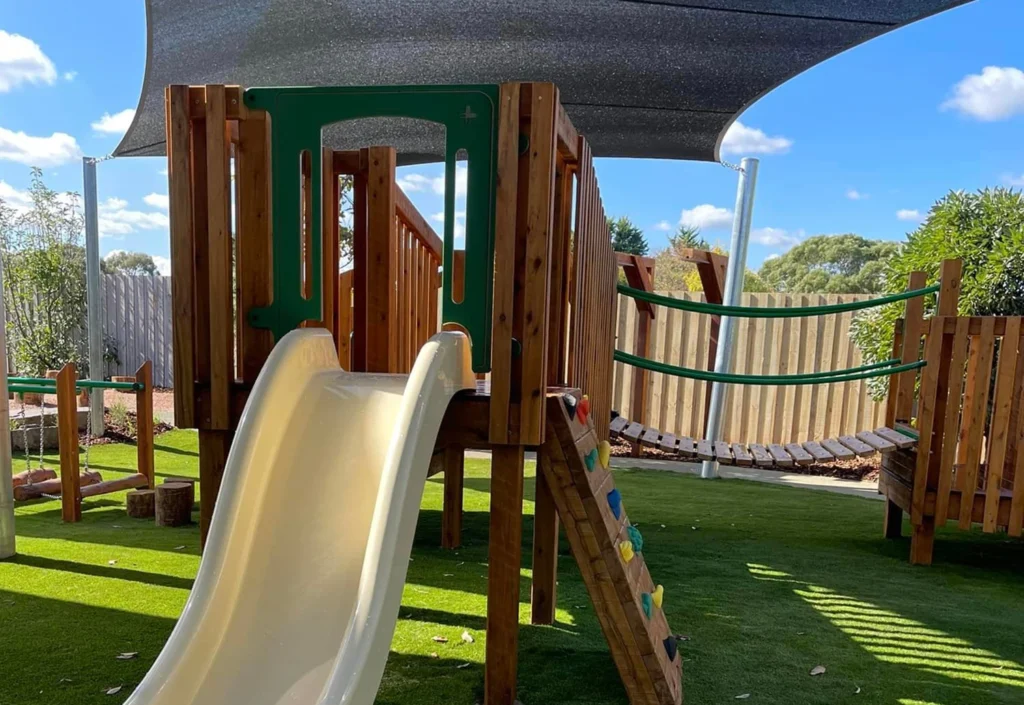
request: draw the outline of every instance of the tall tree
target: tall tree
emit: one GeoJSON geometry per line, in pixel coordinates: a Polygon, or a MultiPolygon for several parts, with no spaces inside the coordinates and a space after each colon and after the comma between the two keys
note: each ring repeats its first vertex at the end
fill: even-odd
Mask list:
{"type": "Polygon", "coordinates": [[[695,226],[688,226],[681,223],[674,235],[669,236],[669,243],[671,248],[675,250],[680,250],[684,248],[689,248],[701,250],[709,250],[709,243],[701,236],[699,227],[695,226]]]}
{"type": "Polygon", "coordinates": [[[797,245],[781,256],[766,261],[759,271],[761,278],[774,290],[792,293],[878,293],[884,289],[886,262],[898,252],[900,246],[894,242],[871,240],[852,234],[814,236],[797,245]]]}
{"type": "Polygon", "coordinates": [[[641,229],[631,222],[628,217],[623,216],[616,219],[608,218],[608,226],[611,232],[613,249],[618,252],[623,252],[643,256],[647,254],[649,250],[648,245],[641,229]]]}
{"type": "Polygon", "coordinates": [[[115,251],[100,261],[102,271],[106,273],[116,273],[132,275],[145,275],[152,276],[158,273],[157,267],[151,255],[139,252],[115,251]]]}

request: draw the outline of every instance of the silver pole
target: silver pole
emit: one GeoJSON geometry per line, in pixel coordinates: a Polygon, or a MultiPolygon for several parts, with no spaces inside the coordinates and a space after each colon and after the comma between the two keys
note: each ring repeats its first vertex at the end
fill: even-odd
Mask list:
{"type": "MultiPolygon", "coordinates": [[[[744,158],[740,165],[734,218],[726,277],[724,299],[724,305],[739,305],[741,300],[751,225],[757,174],[759,162],[756,158],[744,158]]],[[[725,383],[713,382],[712,387],[707,426],[704,437],[713,443],[721,438],[726,388],[725,383]]],[[[721,374],[730,372],[733,352],[733,317],[721,316],[714,371],[721,374]]],[[[707,479],[718,477],[718,462],[713,460],[702,462],[701,477],[707,479]]]]}
{"type": "Polygon", "coordinates": [[[3,295],[3,284],[2,260],[0,260],[0,349],[4,354],[3,374],[0,378],[0,560],[12,557],[16,554],[15,524],[12,471],[12,456],[6,357],[6,320],[3,295]]]}
{"type": "MultiPolygon", "coordinates": [[[[90,377],[94,379],[103,379],[103,342],[100,259],[99,250],[96,164],[98,160],[90,157],[83,157],[83,179],[86,243],[87,317],[88,331],[88,346],[90,377]]],[[[90,412],[92,433],[101,437],[104,432],[104,390],[94,388],[90,393],[90,412]]]]}

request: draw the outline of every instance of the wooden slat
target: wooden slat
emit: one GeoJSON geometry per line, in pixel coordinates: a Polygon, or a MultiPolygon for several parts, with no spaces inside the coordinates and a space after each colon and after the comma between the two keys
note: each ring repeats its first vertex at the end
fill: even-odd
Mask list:
{"type": "Polygon", "coordinates": [[[1000,342],[999,356],[991,421],[988,433],[988,444],[989,448],[987,470],[987,476],[985,480],[985,504],[983,530],[989,533],[996,531],[1001,496],[1003,488],[1003,478],[1007,446],[1011,432],[1010,423],[1012,408],[1014,401],[1015,383],[1020,354],[1019,347],[1021,331],[1021,318],[1015,317],[1008,320],[1006,331],[1000,342]]]}
{"type": "MultiPolygon", "coordinates": [[[[939,459],[939,471],[935,510],[935,520],[937,525],[942,526],[947,522],[950,499],[950,493],[953,488],[953,474],[958,451],[957,432],[960,421],[961,398],[964,382],[964,367],[968,349],[969,339],[968,322],[966,318],[958,318],[955,330],[947,332],[944,326],[943,335],[952,335],[949,345],[951,349],[947,386],[947,399],[945,416],[941,430],[943,443],[939,459]]],[[[905,434],[911,431],[897,424],[895,430],[905,434]]]]}
{"type": "Polygon", "coordinates": [[[831,462],[836,459],[834,455],[822,447],[819,443],[812,441],[808,441],[803,443],[804,450],[811,455],[815,462],[831,462]]]}
{"type": "MultiPolygon", "coordinates": [[[[958,474],[963,476],[963,482],[958,482],[958,487],[969,497],[977,490],[988,407],[988,402],[995,342],[994,323],[990,317],[983,320],[980,334],[971,340],[968,365],[968,397],[971,401],[970,407],[964,407],[962,426],[967,432],[965,453],[963,467],[959,469],[958,474]]],[[[958,524],[961,529],[969,529],[972,522],[971,510],[973,502],[962,502],[958,524]]],[[[922,437],[920,449],[924,448],[924,429],[922,426],[922,437]]]]}
{"type": "Polygon", "coordinates": [[[397,279],[395,204],[395,178],[396,158],[395,149],[388,147],[370,147],[368,157],[367,196],[368,248],[366,281],[367,285],[366,310],[367,321],[366,342],[366,372],[397,372],[399,353],[396,336],[397,306],[395,283],[397,279]]]}
{"type": "Polygon", "coordinates": [[[655,448],[658,446],[660,435],[657,429],[653,428],[647,428],[645,431],[641,439],[641,445],[648,447],[655,448]]]}
{"type": "Polygon", "coordinates": [[[395,200],[396,214],[408,227],[417,239],[432,253],[435,260],[441,260],[443,251],[443,245],[441,239],[405,194],[400,187],[395,193],[395,200]]]}
{"type": "Polygon", "coordinates": [[[875,454],[876,450],[872,447],[854,436],[847,435],[843,435],[839,437],[838,441],[858,456],[867,457],[875,454]]]}
{"type": "Polygon", "coordinates": [[[821,441],[821,446],[839,460],[846,460],[854,458],[856,454],[837,440],[833,439],[826,439],[821,441]]]}
{"type": "Polygon", "coordinates": [[[737,465],[742,466],[749,466],[753,465],[754,460],[753,456],[749,453],[744,445],[739,443],[733,443],[731,446],[733,456],[737,465]]]}
{"type": "Polygon", "coordinates": [[[734,460],[729,443],[722,441],[714,441],[713,448],[715,459],[722,463],[728,464],[732,464],[734,460]]]}
{"type": "Polygon", "coordinates": [[[882,453],[894,451],[897,447],[894,443],[870,431],[859,431],[855,434],[857,439],[862,441],[878,451],[882,453]]]}
{"type": "Polygon", "coordinates": [[[609,429],[611,437],[614,438],[618,437],[630,424],[629,420],[622,416],[615,417],[609,425],[609,429]]]}
{"type": "Polygon", "coordinates": [[[339,180],[333,169],[333,151],[328,148],[321,148],[321,173],[320,177],[321,233],[314,234],[321,240],[321,321],[324,327],[331,332],[337,348],[337,338],[335,329],[336,317],[335,313],[337,276],[340,262],[340,235],[339,212],[340,187],[339,180]]]}
{"type": "Polygon", "coordinates": [[[815,458],[798,443],[789,443],[784,446],[785,451],[791,456],[797,465],[810,465],[815,462],[815,458]]]}
{"type": "Polygon", "coordinates": [[[352,367],[351,351],[352,317],[352,297],[353,275],[351,270],[343,272],[339,275],[337,315],[338,344],[339,362],[344,369],[351,371],[352,367]]]}
{"type": "Polygon", "coordinates": [[[752,455],[757,466],[762,466],[769,467],[773,465],[774,461],[772,456],[764,446],[759,444],[749,444],[748,449],[751,455],[752,455]]]}
{"type": "Polygon", "coordinates": [[[672,433],[665,433],[662,437],[658,447],[659,450],[669,453],[675,453],[677,449],[678,440],[672,433]]]}
{"type": "Polygon", "coordinates": [[[210,428],[225,430],[230,427],[230,385],[234,378],[233,363],[233,316],[231,219],[228,127],[226,120],[226,104],[224,85],[209,85],[206,89],[206,156],[208,204],[208,298],[204,305],[209,311],[210,381],[210,428]]]}
{"type": "MultiPolygon", "coordinates": [[[[904,364],[916,361],[919,356],[920,339],[923,332],[923,297],[917,297],[907,300],[903,328],[903,347],[900,360],[904,364]]],[[[912,413],[917,372],[910,370],[899,375],[898,384],[898,394],[895,411],[895,421],[909,421],[912,413]]],[[[913,290],[926,287],[927,279],[925,272],[912,272],[908,279],[908,289],[913,290]]]]}
{"type": "Polygon", "coordinates": [[[791,467],[794,463],[793,459],[780,444],[769,444],[767,447],[768,451],[776,465],[783,467],[791,467]]]}
{"type": "Polygon", "coordinates": [[[696,444],[695,454],[700,460],[710,461],[714,459],[713,448],[711,442],[705,439],[699,439],[696,444]]]}
{"type": "Polygon", "coordinates": [[[912,557],[919,557],[926,562],[934,526],[931,518],[926,519],[924,515],[934,430],[937,422],[936,413],[938,402],[940,367],[943,345],[942,318],[933,318],[929,323],[928,337],[925,352],[926,365],[923,369],[919,399],[918,418],[920,437],[913,478],[911,517],[914,528],[914,542],[924,547],[921,552],[912,547],[912,557]]]}
{"type": "Polygon", "coordinates": [[[903,449],[913,447],[916,443],[916,439],[905,435],[893,429],[886,427],[875,428],[874,434],[879,437],[893,444],[896,448],[903,449]]]}

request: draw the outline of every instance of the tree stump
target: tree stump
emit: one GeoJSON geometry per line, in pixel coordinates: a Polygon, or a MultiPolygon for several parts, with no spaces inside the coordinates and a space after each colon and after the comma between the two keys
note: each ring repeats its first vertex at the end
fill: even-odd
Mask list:
{"type": "Polygon", "coordinates": [[[155,487],[155,521],[157,526],[178,526],[190,524],[193,504],[193,485],[185,482],[166,482],[155,487]]]}
{"type": "Polygon", "coordinates": [[[195,501],[195,491],[196,479],[188,477],[176,476],[168,476],[163,481],[164,484],[171,483],[181,483],[188,484],[191,489],[190,500],[191,503],[194,507],[195,501]]]}
{"type": "Polygon", "coordinates": [[[135,489],[126,493],[126,508],[128,516],[134,518],[151,518],[155,516],[155,505],[156,495],[155,490],[149,489],[135,489]]]}

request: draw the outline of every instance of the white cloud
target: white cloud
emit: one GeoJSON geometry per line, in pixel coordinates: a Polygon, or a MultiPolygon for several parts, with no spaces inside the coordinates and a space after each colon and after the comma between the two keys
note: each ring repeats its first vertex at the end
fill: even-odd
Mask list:
{"type": "Polygon", "coordinates": [[[32,205],[32,200],[28,191],[23,191],[19,190],[2,180],[0,180],[0,200],[6,205],[17,212],[22,212],[28,210],[32,205]]]}
{"type": "Polygon", "coordinates": [[[1024,71],[1013,67],[986,66],[980,74],[970,74],[957,83],[953,89],[953,96],[941,104],[940,109],[945,110],[953,109],[964,115],[984,121],[1004,120],[1016,114],[1024,113],[1024,71]]]}
{"type": "Polygon", "coordinates": [[[150,193],[143,198],[144,201],[147,205],[165,210],[169,210],[169,195],[165,194],[150,193]]]}
{"type": "Polygon", "coordinates": [[[732,223],[733,217],[732,211],[728,209],[714,206],[710,204],[702,204],[690,209],[681,211],[680,224],[689,227],[696,227],[702,229],[716,229],[729,227],[732,223]]]}
{"type": "Polygon", "coordinates": [[[1009,186],[1016,187],[1024,187],[1024,173],[1017,175],[1011,173],[1007,173],[1002,176],[1004,182],[1009,186]]]}
{"type": "Polygon", "coordinates": [[[906,221],[920,222],[923,218],[919,210],[913,209],[901,209],[896,212],[896,216],[899,220],[906,221]]]}
{"type": "Polygon", "coordinates": [[[664,220],[654,225],[652,229],[660,231],[668,232],[673,229],[672,225],[668,221],[664,220]]]}
{"type": "MultiPolygon", "coordinates": [[[[397,178],[397,183],[406,194],[417,192],[428,192],[443,196],[445,188],[445,174],[435,177],[431,177],[417,173],[403,174],[397,178]]],[[[467,167],[457,165],[455,176],[455,198],[465,197],[467,190],[467,183],[468,171],[467,167]]]]}
{"type": "Polygon", "coordinates": [[[68,71],[63,74],[64,80],[70,82],[74,81],[78,74],[78,71],[68,71]]]}
{"type": "Polygon", "coordinates": [[[720,150],[724,154],[784,154],[789,150],[793,143],[791,139],[780,136],[769,136],[760,129],[749,127],[737,120],[730,126],[723,139],[720,150]]]}
{"type": "Polygon", "coordinates": [[[171,264],[169,258],[156,255],[153,255],[152,258],[157,268],[159,274],[163,276],[170,276],[171,272],[171,264]]]}
{"type": "Polygon", "coordinates": [[[846,197],[851,200],[864,200],[870,197],[865,193],[857,191],[856,189],[848,189],[846,192],[846,197]]]}
{"type": "Polygon", "coordinates": [[[166,214],[159,212],[147,212],[129,209],[127,201],[119,198],[109,198],[99,204],[98,209],[99,232],[101,237],[109,237],[129,234],[144,230],[166,230],[169,226],[169,219],[166,214]]]}
{"type": "Polygon", "coordinates": [[[92,130],[102,133],[123,135],[130,126],[135,114],[135,109],[129,108],[112,115],[106,112],[99,120],[91,123],[92,130]]]}
{"type": "Polygon", "coordinates": [[[783,229],[771,227],[763,227],[751,229],[751,240],[756,243],[767,246],[773,247],[784,246],[789,247],[799,243],[800,239],[796,234],[791,234],[787,231],[783,229]]]}
{"type": "Polygon", "coordinates": [[[56,132],[48,137],[35,137],[22,132],[16,132],[0,127],[0,160],[8,160],[30,166],[46,167],[59,165],[81,157],[82,152],[75,138],[65,133],[56,132]]]}
{"type": "MultiPolygon", "coordinates": [[[[465,235],[465,219],[466,215],[465,211],[457,211],[455,214],[455,222],[453,228],[454,239],[458,241],[464,239],[465,235]]],[[[429,219],[439,224],[438,225],[439,228],[443,228],[445,219],[444,212],[439,212],[431,215],[429,219]]]]}
{"type": "Polygon", "coordinates": [[[56,81],[57,73],[54,64],[34,41],[21,35],[8,33],[0,29],[0,93],[8,92],[22,83],[44,83],[51,85],[56,81]]]}
{"type": "Polygon", "coordinates": [[[772,253],[766,256],[764,261],[768,261],[774,259],[779,258],[781,255],[777,253],[772,253]]]}

